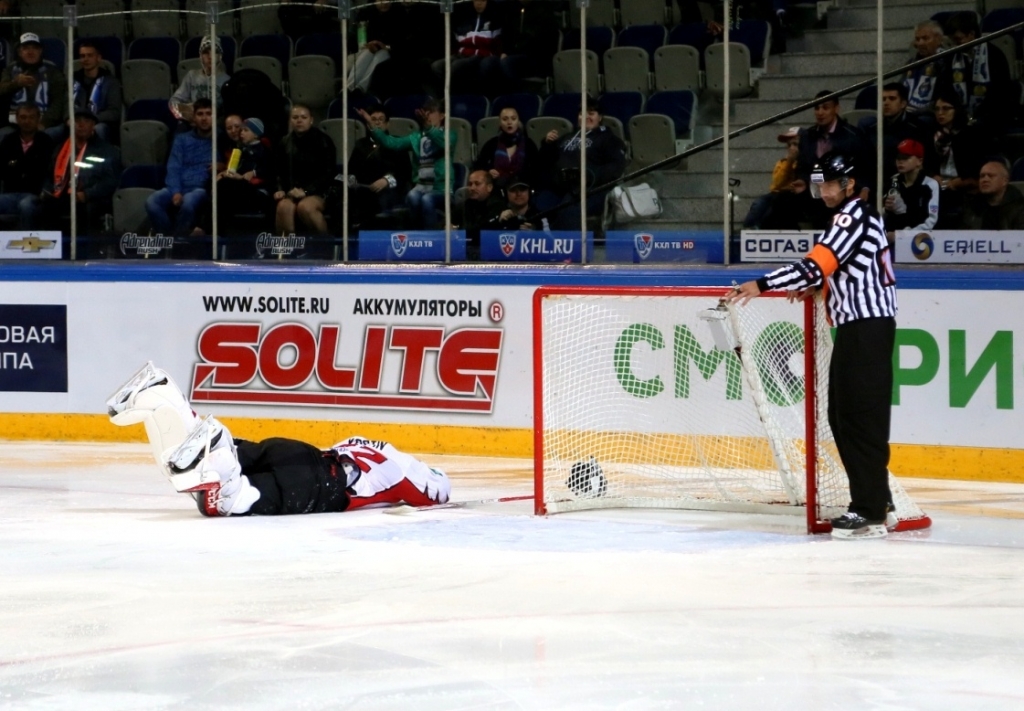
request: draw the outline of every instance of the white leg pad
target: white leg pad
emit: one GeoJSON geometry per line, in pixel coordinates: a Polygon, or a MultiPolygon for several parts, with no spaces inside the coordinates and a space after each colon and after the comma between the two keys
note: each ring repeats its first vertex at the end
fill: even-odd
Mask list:
{"type": "Polygon", "coordinates": [[[156,368],[150,363],[125,384],[107,403],[111,421],[115,424],[121,426],[143,423],[155,457],[159,463],[163,463],[163,453],[180,445],[197,426],[199,419],[193,411],[186,397],[166,372],[156,368]]]}
{"type": "Polygon", "coordinates": [[[216,504],[218,512],[223,516],[234,515],[239,515],[249,512],[252,506],[260,497],[260,492],[251,485],[247,476],[241,475],[235,477],[229,482],[221,484],[220,494],[216,504]]]}

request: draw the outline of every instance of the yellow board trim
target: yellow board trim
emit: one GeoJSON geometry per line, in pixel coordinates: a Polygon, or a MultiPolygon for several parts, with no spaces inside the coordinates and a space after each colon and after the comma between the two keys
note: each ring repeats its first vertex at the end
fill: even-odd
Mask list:
{"type": "MultiPolygon", "coordinates": [[[[352,435],[386,440],[407,451],[421,453],[480,456],[530,458],[533,451],[533,435],[530,429],[372,423],[339,421],[234,418],[221,418],[235,436],[256,440],[273,436],[294,438],[325,446],[352,435]]],[[[1024,449],[1003,449],[931,445],[893,444],[890,469],[899,476],[970,481],[1024,483],[1024,449]]],[[[119,427],[112,425],[106,415],[34,413],[1,413],[0,431],[6,440],[115,442],[146,442],[144,426],[119,427]]]]}

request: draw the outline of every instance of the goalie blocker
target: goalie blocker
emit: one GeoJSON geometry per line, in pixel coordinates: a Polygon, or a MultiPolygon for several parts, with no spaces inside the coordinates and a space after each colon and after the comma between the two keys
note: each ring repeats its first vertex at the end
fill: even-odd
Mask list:
{"type": "Polygon", "coordinates": [[[106,401],[111,422],[120,426],[144,423],[156,460],[177,491],[193,495],[200,512],[207,516],[299,514],[350,510],[375,505],[408,504],[414,506],[429,506],[448,502],[451,482],[444,473],[382,441],[353,436],[325,450],[294,439],[272,438],[257,442],[233,438],[227,428],[213,417],[199,418],[169,375],[149,362],[106,401]]]}

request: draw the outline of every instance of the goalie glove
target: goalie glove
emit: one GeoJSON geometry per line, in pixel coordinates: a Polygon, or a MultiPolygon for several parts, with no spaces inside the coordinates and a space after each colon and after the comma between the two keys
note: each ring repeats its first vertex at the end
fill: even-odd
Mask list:
{"type": "Polygon", "coordinates": [[[572,465],[569,477],[566,482],[569,489],[577,496],[581,498],[595,498],[603,496],[607,489],[607,481],[600,466],[592,455],[589,459],[576,462],[572,465]]]}

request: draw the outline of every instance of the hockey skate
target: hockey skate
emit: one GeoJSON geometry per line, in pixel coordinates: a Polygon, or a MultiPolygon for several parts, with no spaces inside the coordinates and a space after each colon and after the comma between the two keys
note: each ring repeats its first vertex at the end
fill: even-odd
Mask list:
{"type": "Polygon", "coordinates": [[[117,423],[116,418],[127,411],[135,409],[134,404],[137,395],[144,389],[158,385],[164,385],[169,382],[169,378],[165,372],[156,368],[150,360],[113,394],[106,402],[109,417],[117,423]]]}
{"type": "Polygon", "coordinates": [[[260,494],[241,473],[241,469],[232,437],[228,429],[211,415],[202,420],[187,439],[167,455],[164,465],[169,478],[177,491],[192,494],[200,512],[207,516],[226,516],[246,513],[259,498],[260,494]]]}
{"type": "Polygon", "coordinates": [[[846,512],[841,516],[831,520],[832,530],[831,534],[833,538],[847,540],[857,540],[883,538],[887,536],[887,520],[869,520],[858,514],[851,512],[846,512]]]}

